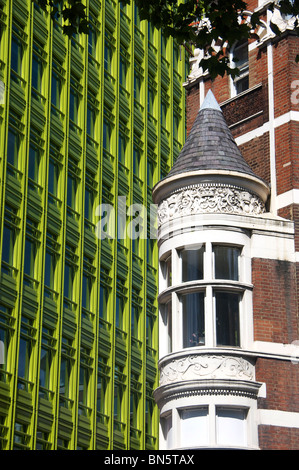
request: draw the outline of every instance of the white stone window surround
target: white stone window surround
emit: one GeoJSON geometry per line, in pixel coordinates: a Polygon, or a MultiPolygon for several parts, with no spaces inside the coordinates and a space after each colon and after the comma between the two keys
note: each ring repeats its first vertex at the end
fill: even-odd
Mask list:
{"type": "MultiPolygon", "coordinates": [[[[160,449],[164,450],[175,449],[179,450],[196,448],[211,449],[223,448],[228,449],[258,449],[258,434],[255,422],[257,410],[257,404],[256,400],[244,396],[226,395],[209,395],[208,403],[205,396],[196,395],[188,398],[180,398],[168,402],[163,409],[161,413],[160,436],[160,449]],[[244,420],[242,428],[243,434],[242,442],[238,439],[234,439],[234,434],[236,430],[233,420],[231,421],[227,431],[229,438],[224,442],[219,435],[218,419],[219,417],[219,410],[225,410],[229,412],[240,411],[244,413],[244,420]],[[184,411],[190,412],[200,410],[197,424],[195,416],[192,421],[194,440],[192,441],[190,436],[188,445],[182,434],[184,431],[184,426],[181,422],[184,411]],[[171,429],[171,436],[168,435],[168,430],[165,425],[171,421],[172,424],[171,429]],[[202,426],[206,426],[206,436],[205,434],[202,426]],[[198,434],[196,434],[196,428],[198,425],[198,434]],[[200,435],[203,439],[198,439],[200,435]]],[[[240,426],[240,422],[236,422],[236,426],[240,426]]]]}
{"type": "Polygon", "coordinates": [[[240,348],[246,348],[253,342],[252,295],[250,245],[250,240],[246,233],[240,231],[218,230],[214,229],[204,230],[180,235],[164,242],[160,248],[160,276],[159,280],[160,326],[160,358],[170,353],[167,347],[168,341],[166,341],[167,322],[164,310],[164,305],[171,300],[172,306],[172,351],[178,351],[183,349],[182,338],[182,304],[180,296],[185,293],[200,291],[205,291],[205,331],[206,343],[200,348],[212,348],[216,346],[215,341],[215,294],[217,290],[240,293],[240,307],[239,311],[240,319],[240,348]],[[241,248],[241,254],[239,258],[239,281],[215,279],[214,268],[213,245],[224,245],[241,248]],[[205,248],[204,257],[204,280],[182,282],[181,276],[182,270],[182,263],[180,254],[181,248],[192,248],[199,247],[204,244],[205,248]],[[172,285],[168,287],[162,265],[164,259],[169,258],[170,253],[172,261],[172,285]]]}

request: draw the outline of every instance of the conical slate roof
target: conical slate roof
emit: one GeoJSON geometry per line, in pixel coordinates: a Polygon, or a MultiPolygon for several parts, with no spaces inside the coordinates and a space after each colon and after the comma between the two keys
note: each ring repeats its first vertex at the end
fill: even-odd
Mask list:
{"type": "Polygon", "coordinates": [[[247,175],[256,176],[244,159],[229,129],[222,112],[211,90],[207,94],[205,99],[201,107],[188,137],[174,165],[168,174],[166,178],[188,172],[192,172],[200,170],[209,170],[230,171],[239,172],[247,175]]]}

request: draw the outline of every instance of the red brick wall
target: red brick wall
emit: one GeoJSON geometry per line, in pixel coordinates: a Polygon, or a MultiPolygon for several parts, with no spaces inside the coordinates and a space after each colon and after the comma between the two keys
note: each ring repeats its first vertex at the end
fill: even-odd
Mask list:
{"type": "Polygon", "coordinates": [[[244,158],[248,163],[257,176],[261,178],[269,184],[270,182],[270,156],[269,137],[269,133],[266,133],[261,136],[251,140],[251,141],[239,146],[241,152],[244,158]]]}
{"type": "Polygon", "coordinates": [[[293,428],[289,428],[273,426],[266,426],[262,425],[264,426],[259,426],[259,446],[261,450],[299,450],[299,429],[293,428]]]}
{"type": "MultiPolygon", "coordinates": [[[[259,358],[256,364],[256,380],[262,382],[266,382],[266,398],[258,398],[258,409],[264,409],[284,411],[299,413],[299,364],[288,361],[259,358]]],[[[299,428],[293,428],[263,425],[259,425],[259,446],[261,450],[265,450],[269,449],[273,450],[277,449],[286,450],[299,450],[299,428]]]]}
{"type": "Polygon", "coordinates": [[[187,131],[187,137],[189,134],[195,119],[199,111],[200,106],[199,91],[199,87],[198,83],[195,83],[192,87],[188,87],[186,91],[186,109],[187,131]]]}
{"type": "Polygon", "coordinates": [[[252,262],[253,302],[254,332],[254,340],[261,341],[265,341],[289,344],[298,339],[298,326],[297,309],[296,286],[296,264],[286,261],[254,258],[252,262]]]}
{"type": "Polygon", "coordinates": [[[272,359],[258,358],[257,360],[255,369],[256,373],[256,380],[259,382],[266,382],[266,398],[258,398],[258,408],[293,412],[299,413],[299,364],[294,362],[281,360],[272,359]]]}

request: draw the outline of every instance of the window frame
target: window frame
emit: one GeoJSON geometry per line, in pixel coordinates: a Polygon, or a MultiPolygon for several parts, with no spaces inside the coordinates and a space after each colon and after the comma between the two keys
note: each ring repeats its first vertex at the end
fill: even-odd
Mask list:
{"type": "Polygon", "coordinates": [[[183,296],[195,293],[204,293],[204,335],[204,341],[193,347],[208,348],[242,348],[248,342],[249,334],[246,330],[250,305],[250,298],[252,287],[247,269],[245,269],[245,239],[241,242],[232,243],[208,241],[203,243],[191,244],[178,247],[164,253],[160,260],[160,285],[162,285],[162,291],[159,298],[161,327],[164,335],[163,348],[166,354],[186,348],[184,341],[184,325],[183,296]],[[229,302],[229,295],[237,312],[231,323],[231,337],[235,339],[225,344],[217,344],[216,325],[217,317],[216,300],[220,292],[226,293],[229,302]],[[216,277],[213,247],[218,245],[236,249],[238,260],[238,279],[220,279],[216,277]],[[205,250],[203,254],[203,278],[184,282],[182,276],[182,248],[201,248],[205,244],[205,250]],[[165,307],[170,301],[172,311],[178,314],[172,318],[172,334],[169,341],[169,327],[165,307]],[[169,286],[166,278],[167,274],[166,265],[171,260],[172,266],[172,282],[169,286]],[[172,343],[172,349],[166,346],[172,343]],[[249,307],[246,306],[247,298],[249,302],[249,307]]]}
{"type": "Polygon", "coordinates": [[[243,41],[245,42],[240,44],[238,42],[234,44],[234,45],[231,51],[230,56],[231,67],[235,68],[233,67],[239,68],[240,72],[240,75],[231,80],[231,93],[232,97],[234,97],[238,96],[249,89],[249,57],[248,41],[243,41]],[[248,60],[246,61],[245,61],[244,65],[239,66],[237,61],[233,60],[238,57],[235,53],[237,49],[241,49],[243,46],[245,49],[245,43],[247,42],[248,60]],[[248,79],[248,85],[246,86],[244,90],[238,90],[238,86],[244,79],[248,79]]]}

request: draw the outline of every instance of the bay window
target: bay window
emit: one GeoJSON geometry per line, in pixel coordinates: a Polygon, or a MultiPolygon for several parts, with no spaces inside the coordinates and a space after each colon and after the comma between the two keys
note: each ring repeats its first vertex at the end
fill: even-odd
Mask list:
{"type": "Polygon", "coordinates": [[[162,323],[165,327],[165,344],[169,345],[168,353],[175,350],[201,346],[212,347],[242,347],[242,334],[241,327],[244,323],[241,316],[244,309],[244,293],[251,285],[243,283],[243,264],[242,247],[208,242],[209,243],[188,246],[166,253],[160,263],[160,277],[163,291],[160,295],[162,323]],[[172,311],[172,317],[167,313],[172,311]],[[174,312],[178,313],[174,317],[174,312]]]}
{"type": "Polygon", "coordinates": [[[162,418],[162,430],[164,439],[168,449],[173,447],[174,442],[172,429],[175,421],[178,426],[178,432],[176,438],[177,447],[190,449],[199,447],[204,448],[246,448],[250,439],[247,431],[248,423],[249,408],[240,406],[209,404],[211,405],[203,405],[191,406],[184,408],[178,408],[166,413],[162,418]]]}

